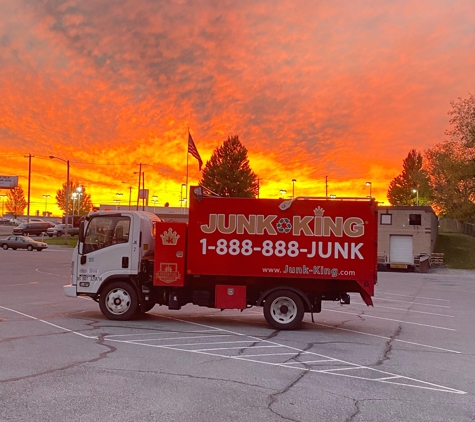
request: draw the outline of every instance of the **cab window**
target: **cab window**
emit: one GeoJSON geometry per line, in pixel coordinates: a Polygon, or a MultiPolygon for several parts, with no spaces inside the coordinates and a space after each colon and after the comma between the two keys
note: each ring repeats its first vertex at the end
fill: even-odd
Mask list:
{"type": "Polygon", "coordinates": [[[101,249],[119,244],[129,243],[130,219],[131,218],[123,216],[103,216],[93,218],[90,222],[85,233],[84,252],[86,254],[96,250],[101,249]]]}

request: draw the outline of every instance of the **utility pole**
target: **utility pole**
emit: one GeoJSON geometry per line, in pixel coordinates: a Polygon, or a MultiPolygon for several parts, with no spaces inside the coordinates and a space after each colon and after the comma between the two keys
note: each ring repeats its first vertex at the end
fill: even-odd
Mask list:
{"type": "Polygon", "coordinates": [[[138,192],[136,208],[137,212],[139,209],[140,193],[141,183],[142,163],[139,163],[138,182],[138,192]]]}
{"type": "Polygon", "coordinates": [[[31,180],[31,160],[33,156],[30,153],[28,156],[24,156],[25,158],[29,158],[29,162],[28,181],[28,192],[27,211],[27,223],[29,222],[30,212],[30,200],[31,180]]]}
{"type": "Polygon", "coordinates": [[[328,176],[325,176],[325,191],[326,189],[325,197],[328,198],[328,176]]]}

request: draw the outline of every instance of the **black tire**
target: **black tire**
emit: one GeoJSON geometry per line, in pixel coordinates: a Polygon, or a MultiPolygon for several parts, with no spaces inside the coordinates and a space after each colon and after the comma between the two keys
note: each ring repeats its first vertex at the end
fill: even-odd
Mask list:
{"type": "Polygon", "coordinates": [[[3,244],[2,247],[4,250],[8,250],[8,245],[7,244],[3,244]]]}
{"type": "Polygon", "coordinates": [[[32,251],[33,250],[33,246],[32,245],[28,245],[27,248],[28,251],[32,251]]]}
{"type": "Polygon", "coordinates": [[[113,320],[126,321],[132,318],[137,311],[138,305],[138,300],[136,292],[132,285],[126,282],[120,281],[118,282],[114,282],[105,287],[101,292],[99,299],[99,303],[101,311],[106,318],[113,320]]]}
{"type": "Polygon", "coordinates": [[[292,330],[300,327],[305,313],[304,305],[301,297],[295,292],[288,290],[279,290],[274,292],[273,292],[266,297],[264,305],[264,315],[267,322],[276,329],[283,330],[292,330]]]}

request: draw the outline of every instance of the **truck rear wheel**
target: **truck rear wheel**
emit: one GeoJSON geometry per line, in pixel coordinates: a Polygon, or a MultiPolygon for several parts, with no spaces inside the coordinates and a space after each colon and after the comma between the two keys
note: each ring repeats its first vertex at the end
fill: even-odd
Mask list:
{"type": "Polygon", "coordinates": [[[290,330],[298,328],[301,324],[305,313],[303,302],[300,296],[296,293],[289,290],[280,290],[273,292],[266,297],[264,305],[264,315],[267,322],[276,329],[283,330],[290,330]]]}
{"type": "Polygon", "coordinates": [[[121,281],[119,282],[114,282],[105,287],[105,289],[100,293],[99,303],[101,311],[108,319],[114,320],[125,321],[131,319],[137,311],[138,303],[137,295],[133,286],[126,282],[121,281]]]}

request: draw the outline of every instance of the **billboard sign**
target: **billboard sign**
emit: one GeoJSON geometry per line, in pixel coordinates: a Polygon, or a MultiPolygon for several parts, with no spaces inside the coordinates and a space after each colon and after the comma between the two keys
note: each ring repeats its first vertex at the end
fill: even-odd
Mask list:
{"type": "Polygon", "coordinates": [[[0,175],[0,188],[5,189],[12,189],[18,186],[18,176],[12,176],[0,175]]]}

